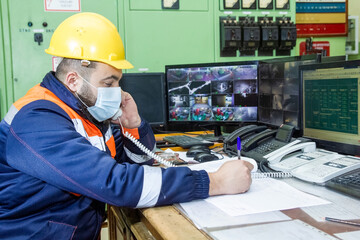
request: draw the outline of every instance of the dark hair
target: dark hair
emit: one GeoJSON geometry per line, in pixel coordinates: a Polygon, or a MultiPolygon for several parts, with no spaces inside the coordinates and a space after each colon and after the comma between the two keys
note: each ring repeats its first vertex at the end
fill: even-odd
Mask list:
{"type": "Polygon", "coordinates": [[[89,79],[96,68],[97,64],[97,62],[91,61],[89,65],[85,67],[82,63],[83,60],[66,58],[63,58],[60,63],[57,67],[55,74],[55,75],[58,79],[62,81],[64,80],[67,73],[71,71],[74,71],[78,73],[83,77],[87,79],[89,79]]]}

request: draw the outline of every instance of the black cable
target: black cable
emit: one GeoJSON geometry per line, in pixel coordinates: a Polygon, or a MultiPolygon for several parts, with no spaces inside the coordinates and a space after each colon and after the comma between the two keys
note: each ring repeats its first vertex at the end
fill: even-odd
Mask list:
{"type": "Polygon", "coordinates": [[[262,160],[259,164],[259,169],[263,172],[279,172],[272,169],[268,166],[269,161],[266,160],[262,160]]]}

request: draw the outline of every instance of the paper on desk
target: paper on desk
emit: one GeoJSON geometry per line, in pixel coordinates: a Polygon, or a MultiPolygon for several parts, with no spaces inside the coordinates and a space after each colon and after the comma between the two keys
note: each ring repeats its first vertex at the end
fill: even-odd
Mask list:
{"type": "Polygon", "coordinates": [[[325,217],[329,217],[347,220],[355,219],[359,219],[360,217],[360,212],[353,212],[348,210],[343,207],[343,203],[340,204],[332,203],[331,204],[318,206],[305,207],[301,209],[304,211],[313,218],[317,221],[325,221],[324,219],[325,217]]]}
{"type": "Polygon", "coordinates": [[[249,191],[242,194],[217,196],[208,198],[207,201],[213,204],[231,216],[235,216],[258,213],[302,207],[325,204],[329,204],[330,202],[300,191],[281,181],[270,178],[265,178],[263,179],[253,179],[253,181],[249,191]]]}
{"type": "MultiPolygon", "coordinates": [[[[325,204],[329,204],[330,202],[306,193],[300,191],[281,181],[270,178],[265,178],[263,179],[253,179],[253,181],[249,191],[243,194],[231,195],[227,195],[211,197],[206,200],[231,216],[236,216],[280,210],[281,210],[325,204]]],[[[200,170],[202,169],[211,172],[216,171],[224,162],[230,159],[223,159],[225,160],[208,162],[191,166],[189,167],[193,170],[200,170]]]]}
{"type": "Polygon", "coordinates": [[[215,231],[210,231],[210,235],[215,239],[228,240],[238,239],[241,235],[241,239],[252,240],[268,240],[266,239],[273,240],[273,239],[280,240],[307,240],[311,239],[322,240],[336,239],[328,234],[303,222],[299,220],[294,220],[292,221],[288,221],[273,223],[250,226],[238,228],[227,229],[215,231]]]}
{"type": "Polygon", "coordinates": [[[290,220],[291,218],[284,214],[279,211],[267,212],[268,213],[255,214],[240,216],[230,216],[222,211],[214,205],[209,203],[204,200],[198,200],[190,202],[178,204],[181,206],[181,210],[191,219],[198,228],[207,228],[207,229],[219,227],[230,226],[240,226],[246,224],[251,224],[268,222],[290,220]]]}
{"type": "MultiPolygon", "coordinates": [[[[208,172],[213,172],[217,171],[220,167],[222,165],[226,162],[232,160],[234,160],[234,158],[230,158],[226,157],[224,159],[220,160],[207,162],[194,165],[190,165],[189,168],[193,170],[205,170],[208,172]]],[[[244,157],[241,158],[244,160],[248,159],[250,158],[244,157]]]]}
{"type": "Polygon", "coordinates": [[[359,240],[360,234],[360,230],[358,231],[346,232],[334,234],[334,235],[343,240],[359,240]]]}

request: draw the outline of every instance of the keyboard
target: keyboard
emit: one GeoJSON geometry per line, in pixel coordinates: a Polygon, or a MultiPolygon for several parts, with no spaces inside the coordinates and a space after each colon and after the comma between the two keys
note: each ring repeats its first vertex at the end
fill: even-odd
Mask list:
{"type": "Polygon", "coordinates": [[[208,147],[214,145],[214,143],[209,141],[185,135],[175,135],[171,136],[167,136],[163,138],[163,140],[177,145],[183,147],[181,148],[186,148],[186,149],[196,145],[206,146],[208,147]]]}
{"type": "Polygon", "coordinates": [[[350,172],[334,178],[325,183],[325,186],[331,189],[347,194],[360,199],[360,169],[357,169],[350,172]]]}

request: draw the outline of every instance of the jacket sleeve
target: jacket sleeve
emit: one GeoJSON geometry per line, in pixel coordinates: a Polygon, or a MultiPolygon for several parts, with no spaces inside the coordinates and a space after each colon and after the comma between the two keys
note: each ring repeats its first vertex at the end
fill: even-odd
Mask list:
{"type": "Polygon", "coordinates": [[[183,202],[208,197],[209,185],[209,179],[206,171],[192,171],[186,167],[171,168],[165,169],[143,165],[124,163],[118,163],[106,153],[92,146],[86,139],[76,132],[72,121],[62,109],[53,103],[44,100],[40,100],[31,103],[21,109],[16,115],[11,124],[6,145],[6,157],[9,165],[16,169],[68,192],[76,193],[117,206],[138,207],[145,207],[183,202]]]}
{"type": "MultiPolygon", "coordinates": [[[[126,162],[151,165],[153,163],[153,159],[145,154],[144,152],[140,150],[138,146],[137,146],[127,138],[123,135],[121,129],[117,126],[113,125],[112,130],[115,141],[116,147],[116,151],[117,155],[115,157],[116,161],[120,163],[126,162]]],[[[142,119],[140,127],[134,130],[138,132],[139,137],[138,141],[145,147],[153,152],[156,147],[156,142],[150,125],[143,119],[142,119]]]]}

